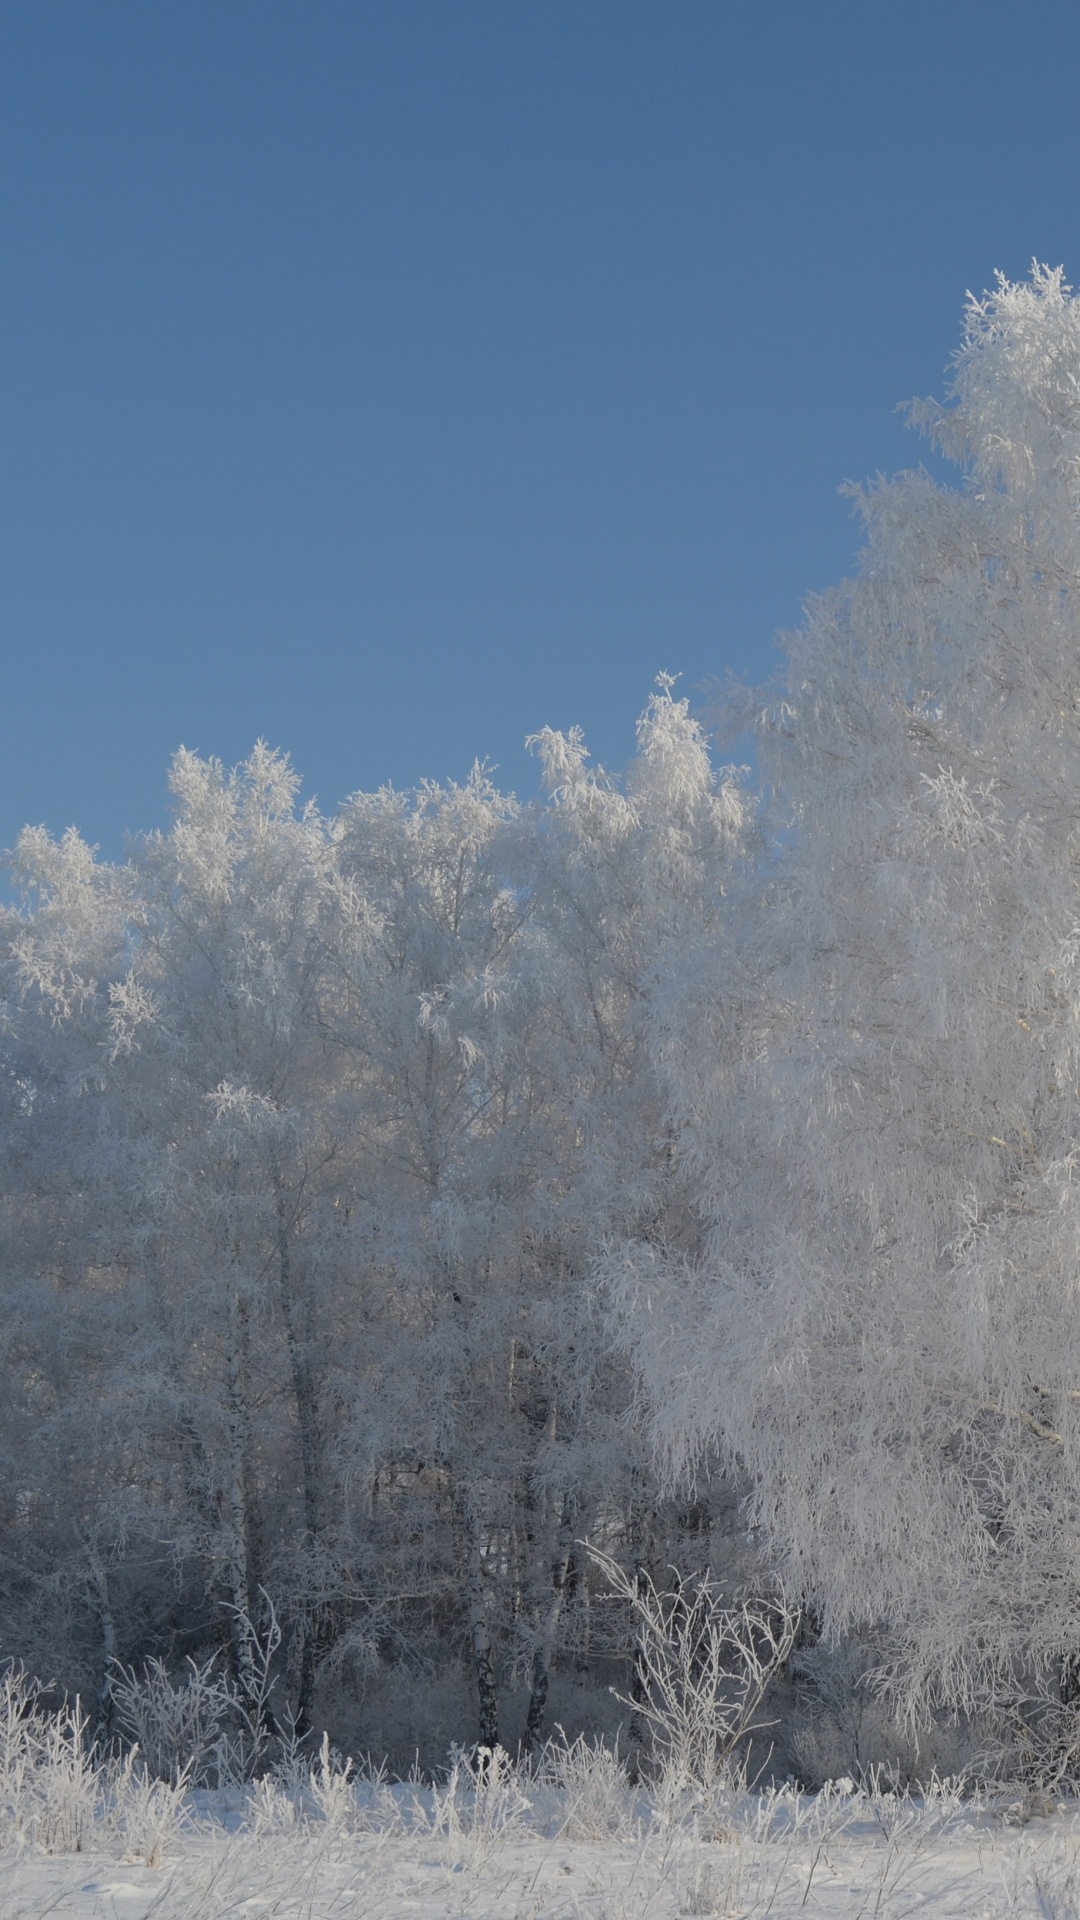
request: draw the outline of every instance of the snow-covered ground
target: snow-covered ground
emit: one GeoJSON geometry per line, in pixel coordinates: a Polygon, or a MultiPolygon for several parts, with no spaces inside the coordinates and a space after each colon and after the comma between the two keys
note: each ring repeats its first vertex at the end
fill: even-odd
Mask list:
{"type": "Polygon", "coordinates": [[[1034,1920],[1075,1920],[1080,1913],[1080,1814],[1064,1808],[1029,1819],[1030,1807],[972,1807],[944,1797],[924,1802],[827,1790],[823,1795],[726,1801],[679,1823],[603,1776],[572,1791],[540,1784],[530,1793],[509,1776],[492,1792],[373,1787],[342,1791],[319,1811],[272,1785],[256,1791],[246,1803],[197,1796],[160,1823],[161,1858],[153,1865],[97,1850],[91,1833],[82,1852],[42,1855],[15,1848],[0,1856],[0,1915],[11,1920],[256,1920],[450,1920],[667,1920],[690,1915],[769,1920],[897,1920],[909,1914],[979,1920],[1031,1915],[1034,1920]]]}

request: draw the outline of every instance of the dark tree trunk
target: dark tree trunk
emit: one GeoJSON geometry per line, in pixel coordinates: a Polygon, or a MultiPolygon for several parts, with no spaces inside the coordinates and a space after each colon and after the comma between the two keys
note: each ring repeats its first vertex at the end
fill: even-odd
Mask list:
{"type": "Polygon", "coordinates": [[[551,1570],[551,1589],[549,1601],[539,1628],[534,1649],[529,1703],[522,1745],[524,1753],[532,1753],[542,1742],[553,1648],[572,1566],[572,1524],[569,1508],[564,1506],[563,1517],[551,1570]]]}
{"type": "MultiPolygon", "coordinates": [[[[285,1334],[300,1446],[305,1525],[309,1536],[313,1541],[319,1534],[323,1468],[323,1452],[319,1419],[317,1378],[297,1327],[288,1218],[284,1199],[279,1190],[277,1202],[279,1300],[285,1334]]],[[[280,1182],[275,1177],[275,1187],[280,1189],[280,1182]]]]}
{"type": "Polygon", "coordinates": [[[221,1509],[223,1576],[229,1623],[229,1642],[234,1675],[246,1700],[254,1699],[258,1691],[255,1620],[261,1561],[250,1418],[249,1309],[242,1295],[234,1303],[232,1335],[226,1357],[226,1379],[228,1398],[228,1430],[221,1509]]]}
{"type": "MultiPolygon", "coordinates": [[[[319,1415],[318,1380],[297,1323],[289,1220],[280,1175],[275,1171],[273,1177],[276,1199],[278,1252],[278,1289],[300,1448],[305,1534],[313,1545],[321,1532],[324,1483],[324,1455],[319,1415]]],[[[302,1738],[311,1730],[314,1695],[321,1639],[315,1619],[309,1618],[303,1622],[301,1647],[297,1664],[294,1724],[297,1735],[302,1738]]]]}
{"type": "Polygon", "coordinates": [[[96,1546],[90,1542],[87,1549],[89,1564],[89,1587],[99,1624],[101,1656],[101,1670],[92,1736],[93,1744],[104,1748],[112,1733],[114,1708],[113,1673],[117,1660],[117,1640],[107,1571],[96,1546]]]}
{"type": "Polygon", "coordinates": [[[478,1693],[478,1744],[480,1748],[494,1749],[499,1743],[499,1706],[495,1654],[490,1629],[481,1550],[481,1526],[478,1516],[471,1510],[465,1513],[467,1549],[467,1605],[471,1643],[478,1693]]]}

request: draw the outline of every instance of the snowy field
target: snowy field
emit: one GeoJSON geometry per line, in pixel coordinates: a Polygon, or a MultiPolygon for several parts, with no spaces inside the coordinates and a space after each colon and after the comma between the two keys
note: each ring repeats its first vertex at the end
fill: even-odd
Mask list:
{"type": "MultiPolygon", "coordinates": [[[[463,1765],[440,1788],[355,1783],[328,1769],[297,1783],[265,1782],[245,1795],[187,1795],[134,1780],[98,1804],[95,1819],[76,1835],[39,1824],[36,1842],[59,1850],[38,1853],[29,1834],[0,1861],[2,1920],[226,1920],[352,1920],[473,1916],[480,1920],[655,1920],[692,1915],[791,1920],[814,1913],[824,1920],[894,1920],[916,1914],[983,1920],[1030,1915],[1039,1920],[1074,1920],[1080,1912],[1080,1812],[1045,1802],[972,1804],[945,1790],[922,1801],[829,1788],[817,1795],[716,1796],[691,1808],[653,1804],[620,1781],[607,1756],[570,1748],[561,1782],[550,1767],[522,1780],[509,1770],[479,1792],[463,1765]]],[[[74,1796],[66,1816],[80,1818],[74,1796]]]]}

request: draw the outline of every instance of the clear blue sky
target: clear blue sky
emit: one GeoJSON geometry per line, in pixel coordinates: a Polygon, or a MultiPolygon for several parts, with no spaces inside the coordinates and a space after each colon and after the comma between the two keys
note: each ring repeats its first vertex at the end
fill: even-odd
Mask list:
{"type": "Polygon", "coordinates": [[[522,793],[536,786],[522,737],[538,725],[582,723],[598,757],[621,764],[656,670],[766,676],[777,629],[797,622],[803,595],[843,576],[856,534],[837,484],[923,457],[893,411],[910,394],[941,391],[966,289],[1025,274],[1032,255],[1080,274],[1080,9],[1073,0],[732,0],[7,0],[0,10],[0,618],[4,691],[0,845],[26,820],[78,827],[113,856],[125,832],[166,820],[165,765],[178,743],[234,762],[260,735],[285,748],[326,808],[355,788],[464,775],[479,755],[522,793]]]}

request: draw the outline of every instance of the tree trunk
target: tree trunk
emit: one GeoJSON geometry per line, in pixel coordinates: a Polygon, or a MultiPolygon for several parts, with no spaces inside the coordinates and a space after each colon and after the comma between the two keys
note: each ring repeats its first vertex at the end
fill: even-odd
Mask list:
{"type": "Polygon", "coordinates": [[[548,1693],[552,1652],[565,1598],[573,1555],[572,1523],[569,1505],[565,1502],[555,1553],[551,1565],[551,1592],[535,1640],[529,1702],[522,1746],[525,1753],[532,1753],[541,1744],[548,1693]]]}
{"type": "Polygon", "coordinates": [[[297,1330],[288,1219],[280,1178],[275,1173],[274,1182],[277,1199],[278,1278],[280,1307],[285,1334],[300,1445],[305,1524],[308,1535],[313,1540],[319,1535],[323,1466],[316,1377],[297,1330]]]}
{"type": "Polygon", "coordinates": [[[478,1747],[492,1749],[499,1745],[498,1692],[494,1652],[488,1618],[480,1542],[481,1532],[478,1517],[470,1509],[465,1516],[467,1547],[467,1603],[471,1643],[478,1690],[478,1747]]]}
{"type": "MultiPolygon", "coordinates": [[[[288,1217],[280,1178],[275,1171],[274,1184],[277,1197],[279,1303],[284,1327],[300,1446],[305,1528],[308,1540],[313,1543],[320,1533],[324,1472],[316,1377],[297,1331],[288,1217]]],[[[310,1732],[320,1637],[313,1617],[303,1620],[295,1706],[295,1730],[300,1738],[310,1732]]]]}
{"type": "Polygon", "coordinates": [[[101,1652],[101,1671],[92,1737],[95,1746],[106,1746],[112,1731],[114,1702],[113,1689],[113,1671],[117,1661],[117,1642],[107,1571],[93,1542],[86,1542],[89,1568],[88,1585],[99,1624],[101,1652]]]}
{"type": "Polygon", "coordinates": [[[228,1413],[223,1499],[223,1537],[224,1579],[229,1617],[229,1638],[235,1677],[246,1699],[254,1699],[258,1691],[254,1619],[259,1577],[254,1481],[251,1442],[248,1373],[248,1307],[240,1297],[234,1300],[233,1334],[226,1357],[228,1413]]]}

